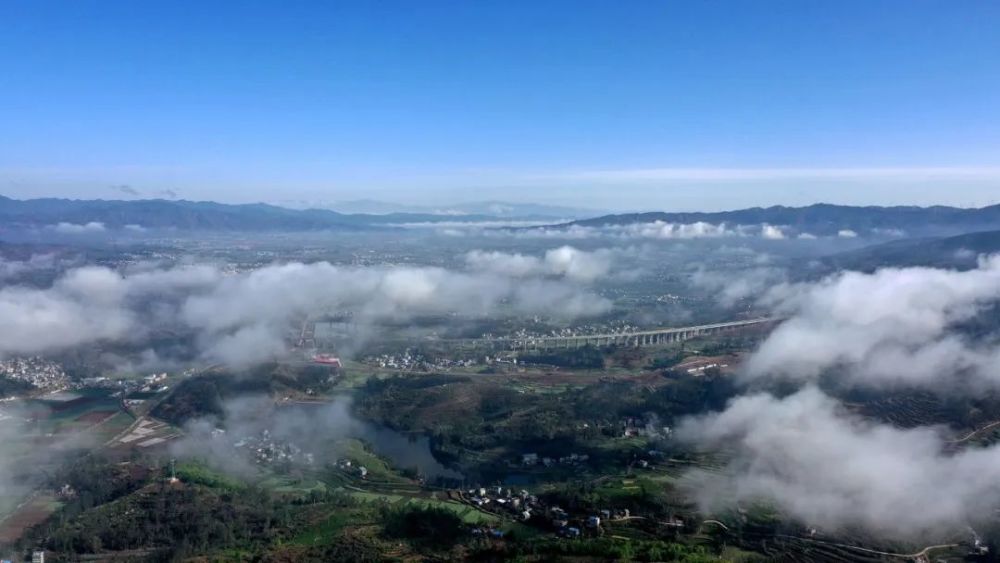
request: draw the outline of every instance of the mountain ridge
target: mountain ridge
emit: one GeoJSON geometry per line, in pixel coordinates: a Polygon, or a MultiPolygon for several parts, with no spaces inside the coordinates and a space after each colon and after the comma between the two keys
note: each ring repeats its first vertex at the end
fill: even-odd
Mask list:
{"type": "Polygon", "coordinates": [[[688,224],[700,222],[716,224],[746,225],[765,224],[791,227],[812,235],[835,235],[846,230],[864,232],[916,231],[923,233],[947,233],[956,229],[960,232],[1000,228],[1000,205],[977,208],[963,208],[944,206],[847,206],[825,203],[818,203],[802,207],[776,206],[717,212],[651,212],[607,215],[564,223],[557,226],[607,227],[659,221],[688,224]]]}
{"type": "MultiPolygon", "coordinates": [[[[208,201],[154,199],[124,200],[46,198],[19,200],[0,195],[0,220],[4,228],[43,228],[65,223],[76,225],[99,223],[112,230],[135,225],[149,229],[172,229],[184,231],[271,231],[362,230],[395,228],[401,225],[418,223],[485,222],[511,219],[487,214],[452,215],[427,213],[351,214],[326,209],[292,209],[266,203],[230,204],[208,201]]],[[[739,225],[767,224],[788,227],[800,233],[835,236],[847,231],[863,234],[934,236],[1000,229],[1000,205],[977,208],[962,208],[943,206],[847,206],[820,203],[802,207],[774,206],[715,212],[650,212],[604,215],[592,218],[552,224],[545,227],[607,227],[659,221],[670,223],[704,223],[739,225]]]]}
{"type": "Polygon", "coordinates": [[[964,269],[975,267],[980,256],[1000,252],[1000,230],[966,232],[960,235],[941,237],[926,237],[903,239],[864,247],[827,256],[820,259],[829,271],[847,270],[872,271],[884,267],[911,267],[915,266],[964,269]]]}
{"type": "MultiPolygon", "coordinates": [[[[78,225],[101,222],[106,228],[118,229],[133,225],[151,229],[255,231],[308,231],[328,229],[339,230],[362,230],[392,227],[402,223],[430,223],[450,221],[456,218],[444,215],[405,213],[396,213],[379,215],[359,214],[346,214],[326,209],[291,209],[265,203],[231,204],[203,201],[155,199],[125,200],[46,198],[19,200],[0,195],[0,218],[7,227],[33,228],[53,226],[63,222],[78,225]]],[[[482,215],[466,215],[461,218],[466,221],[491,221],[497,217],[482,215]]]]}

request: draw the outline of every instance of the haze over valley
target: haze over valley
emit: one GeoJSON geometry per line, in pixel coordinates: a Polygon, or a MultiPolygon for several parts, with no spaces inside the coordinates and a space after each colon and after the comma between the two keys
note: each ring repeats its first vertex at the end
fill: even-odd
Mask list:
{"type": "Polygon", "coordinates": [[[948,563],[1000,561],[1000,57],[1000,4],[979,1],[773,2],[593,1],[144,3],[140,2],[1,2],[0,175],[0,563],[121,562],[662,562],[948,563]]]}

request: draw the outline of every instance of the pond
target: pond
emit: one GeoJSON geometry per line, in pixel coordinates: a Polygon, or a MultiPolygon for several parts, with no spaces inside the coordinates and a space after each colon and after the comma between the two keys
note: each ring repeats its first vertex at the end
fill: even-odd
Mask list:
{"type": "Polygon", "coordinates": [[[396,469],[416,468],[421,475],[431,480],[440,478],[462,480],[464,475],[441,464],[433,455],[429,440],[426,436],[405,434],[379,424],[361,419],[353,415],[350,410],[350,397],[340,396],[328,402],[303,402],[283,405],[282,410],[293,409],[308,414],[315,424],[314,431],[318,434],[326,434],[332,437],[359,439],[369,444],[374,453],[389,460],[396,469]]]}

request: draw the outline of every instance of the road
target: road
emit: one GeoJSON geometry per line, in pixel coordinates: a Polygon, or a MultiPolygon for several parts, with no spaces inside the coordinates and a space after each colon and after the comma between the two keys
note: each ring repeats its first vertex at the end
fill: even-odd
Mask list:
{"type": "MultiPolygon", "coordinates": [[[[887,552],[853,545],[834,542],[805,537],[781,534],[775,534],[774,537],[798,540],[807,542],[827,545],[835,547],[854,550],[877,555],[906,559],[913,559],[925,557],[931,551],[939,549],[944,549],[960,547],[960,544],[942,544],[932,545],[925,547],[919,551],[912,553],[899,553],[887,552]]],[[[702,524],[712,524],[720,527],[728,532],[729,528],[723,523],[717,520],[703,520],[702,524]]]]}
{"type": "Polygon", "coordinates": [[[881,551],[852,545],[795,536],[777,534],[776,537],[781,537],[814,543],[855,550],[878,555],[907,559],[914,559],[926,556],[928,552],[938,549],[942,549],[958,547],[961,544],[941,544],[928,546],[917,552],[905,554],[881,551]]]}
{"type": "Polygon", "coordinates": [[[1000,426],[1000,420],[988,424],[978,429],[974,430],[970,432],[966,435],[960,438],[953,440],[948,441],[949,444],[958,444],[963,443],[971,439],[979,434],[997,427],[1000,426]]]}

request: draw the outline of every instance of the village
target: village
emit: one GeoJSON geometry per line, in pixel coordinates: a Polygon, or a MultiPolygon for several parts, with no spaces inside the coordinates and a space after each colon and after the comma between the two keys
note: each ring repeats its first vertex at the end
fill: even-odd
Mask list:
{"type": "Polygon", "coordinates": [[[9,379],[26,383],[37,389],[57,389],[68,388],[72,383],[59,363],[37,356],[29,356],[27,357],[13,357],[0,360],[0,377],[4,377],[9,379]]]}

